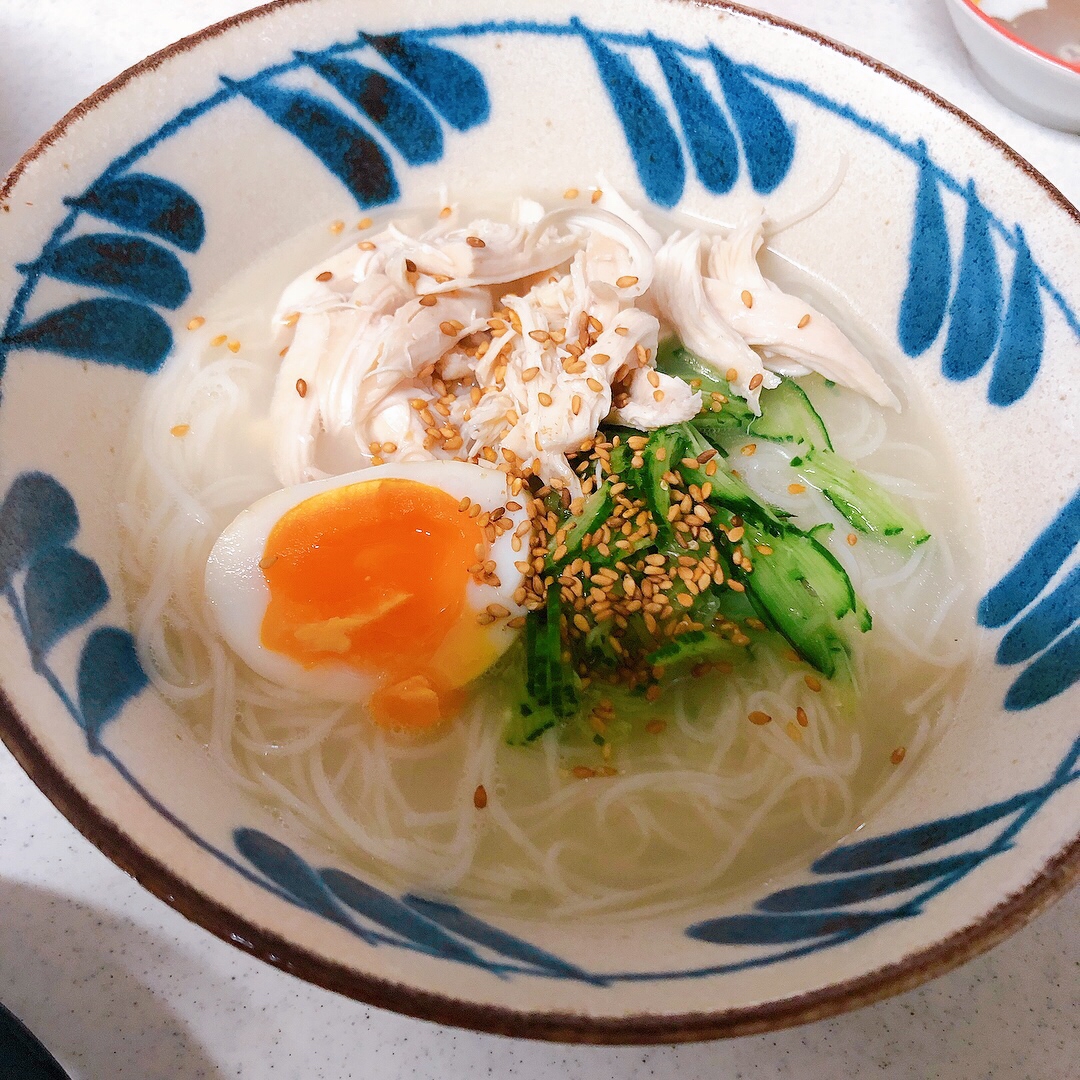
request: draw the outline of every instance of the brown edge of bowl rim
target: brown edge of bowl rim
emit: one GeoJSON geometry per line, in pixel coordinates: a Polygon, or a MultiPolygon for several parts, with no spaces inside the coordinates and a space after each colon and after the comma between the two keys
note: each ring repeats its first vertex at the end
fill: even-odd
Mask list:
{"type": "MultiPolygon", "coordinates": [[[[907,991],[985,952],[1017,930],[1066,893],[1080,877],[1080,835],[1053,857],[1025,887],[1012,894],[974,923],[897,962],[834,985],[761,1004],[705,1012],[604,1018],[568,1013],[530,1013],[499,1006],[468,1003],[366,974],[318,955],[245,918],[184,880],[158,859],[146,853],[120,826],[106,817],[55,764],[0,687],[0,738],[32,781],[79,832],[136,881],[175,910],[225,942],[303,980],[366,1004],[435,1023],[489,1034],[575,1044],[612,1045],[674,1044],[756,1034],[826,1019],[907,991]]],[[[854,60],[921,95],[968,126],[1032,180],[1080,226],[1080,213],[1039,171],[983,125],[933,91],[867,55],[798,24],[724,0],[664,0],[732,12],[798,34],[854,60]]],[[[23,155],[0,186],[1,205],[25,169],[74,123],[130,81],[208,39],[277,10],[312,0],[273,0],[188,35],[130,67],[75,106],[23,155]]]]}

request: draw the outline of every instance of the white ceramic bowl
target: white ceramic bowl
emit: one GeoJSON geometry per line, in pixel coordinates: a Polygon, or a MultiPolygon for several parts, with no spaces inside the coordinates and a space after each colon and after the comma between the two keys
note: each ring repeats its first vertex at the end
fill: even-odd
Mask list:
{"type": "Polygon", "coordinates": [[[971,0],[945,0],[950,16],[968,52],[977,75],[993,94],[1016,112],[1041,124],[1070,132],[1080,132],[1080,69],[1038,49],[990,18],[971,0]]]}
{"type": "Polygon", "coordinates": [[[1080,741],[1077,541],[1079,537],[1080,218],[1052,187],[985,130],[909,80],[802,30],[724,4],[520,0],[511,19],[495,0],[388,6],[354,0],[293,0],[242,15],[151,57],[90,98],[33,147],[0,189],[3,398],[0,404],[0,682],[0,733],[35,781],[88,837],[156,894],[233,945],[338,992],[433,1020],[516,1035],[601,1042],[670,1041],[743,1033],[820,1017],[900,991],[989,947],[1064,890],[1080,869],[1080,741]],[[687,897],[687,909],[635,923],[582,924],[470,914],[448,897],[399,895],[225,782],[182,722],[150,688],[133,648],[119,575],[116,505],[122,447],[139,396],[210,296],[262,253],[302,231],[400,200],[425,202],[440,185],[475,194],[588,187],[599,169],[632,198],[724,220],[761,197],[777,219],[795,212],[834,177],[840,151],[849,160],[846,181],[826,207],[777,239],[778,251],[825,282],[910,378],[948,431],[972,508],[965,528],[979,548],[968,615],[978,644],[975,671],[955,720],[925,752],[904,762],[901,782],[856,837],[723,903],[687,897]],[[430,121],[425,164],[410,167],[362,108],[329,86],[312,65],[325,57],[359,58],[417,96],[430,121]],[[476,156],[502,145],[499,170],[477,175],[476,156]],[[662,55],[681,91],[672,96],[656,59],[662,55]],[[704,151],[724,142],[726,161],[704,151]]]}

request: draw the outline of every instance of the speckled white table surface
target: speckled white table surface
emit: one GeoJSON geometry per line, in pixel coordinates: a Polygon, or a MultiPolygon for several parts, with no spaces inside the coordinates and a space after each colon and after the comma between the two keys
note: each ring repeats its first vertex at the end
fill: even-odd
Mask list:
{"type": "MultiPolygon", "coordinates": [[[[370,1009],[298,981],[228,947],[145,892],[79,835],[0,748],[0,999],[36,1032],[77,1080],[186,1080],[240,1077],[310,1080],[365,1077],[396,1078],[516,1077],[525,1080],[560,1077],[746,1080],[785,1077],[807,1080],[886,1075],[891,1079],[1076,1080],[1080,1071],[1080,889],[994,951],[915,991],[838,1019],[773,1034],[705,1045],[647,1048],[567,1048],[454,1031],[370,1009]]],[[[97,86],[156,48],[249,5],[232,0],[0,0],[0,172],[9,167],[36,137],[97,86]]],[[[1045,130],[1008,112],[985,92],[969,68],[940,0],[771,0],[757,5],[857,47],[941,93],[991,128],[1049,177],[1075,203],[1080,203],[1080,138],[1045,130]]]]}

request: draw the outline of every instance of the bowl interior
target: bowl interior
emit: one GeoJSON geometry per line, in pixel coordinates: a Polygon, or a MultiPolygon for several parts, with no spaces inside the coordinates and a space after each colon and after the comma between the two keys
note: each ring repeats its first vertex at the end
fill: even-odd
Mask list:
{"type": "MultiPolygon", "coordinates": [[[[837,1010],[904,987],[992,942],[1076,872],[1078,787],[1076,553],[1080,516],[1077,398],[1068,378],[1080,360],[1080,220],[1055,191],[978,126],[904,80],[809,35],[724,5],[521,3],[511,21],[489,0],[392,11],[342,0],[309,0],[256,11],[165,51],[103,90],[25,158],[3,187],[2,352],[0,563],[5,582],[0,655],[4,740],[74,822],[160,895],[230,941],[305,977],[358,997],[450,1023],[552,1037],[627,1040],[733,1033],[837,1010]],[[807,855],[762,882],[643,920],[548,921],[395,888],[224,776],[188,727],[151,687],[136,653],[125,596],[118,514],[141,397],[203,328],[188,329],[240,273],[285,244],[296,253],[335,246],[327,226],[459,194],[478,204],[608,182],[639,204],[728,224],[762,201],[775,221],[798,215],[841,169],[843,181],[822,208],[776,237],[771,249],[822,302],[854,321],[872,354],[897,368],[946,438],[959,480],[965,631],[973,637],[972,671],[952,718],[879,796],[858,835],[807,855]],[[350,100],[340,72],[362,63],[421,100],[439,136],[417,151],[364,100],[350,100]]],[[[242,342],[249,312],[238,311],[228,331],[242,342]]]]}

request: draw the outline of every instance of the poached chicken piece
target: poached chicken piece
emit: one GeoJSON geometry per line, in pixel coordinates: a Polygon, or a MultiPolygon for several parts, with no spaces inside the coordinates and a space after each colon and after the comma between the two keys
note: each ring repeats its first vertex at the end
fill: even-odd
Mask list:
{"type": "Polygon", "coordinates": [[[456,459],[524,467],[547,482],[558,477],[574,492],[579,486],[565,454],[592,436],[605,418],[647,431],[693,418],[701,410],[701,396],[687,383],[654,370],[658,339],[670,331],[719,372],[757,413],[759,392],[776,386],[781,375],[819,374],[892,407],[897,401],[877,372],[830,320],[763,277],[756,258],[764,240],[764,213],[751,214],[726,236],[677,232],[666,241],[616,193],[608,190],[588,206],[547,211],[533,200],[517,199],[507,222],[479,219],[461,225],[454,207],[445,207],[433,228],[413,231],[395,223],[318,264],[286,287],[273,319],[283,358],[271,404],[275,472],[285,486],[386,462],[456,459]]]}

